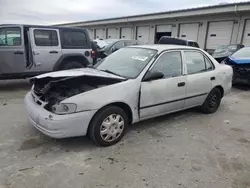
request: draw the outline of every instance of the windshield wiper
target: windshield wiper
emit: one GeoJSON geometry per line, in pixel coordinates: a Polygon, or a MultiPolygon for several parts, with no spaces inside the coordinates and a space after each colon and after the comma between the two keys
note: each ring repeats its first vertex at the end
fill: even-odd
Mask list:
{"type": "Polygon", "coordinates": [[[124,77],[120,75],[109,70],[100,70],[107,73],[110,73],[117,76],[124,77]]]}

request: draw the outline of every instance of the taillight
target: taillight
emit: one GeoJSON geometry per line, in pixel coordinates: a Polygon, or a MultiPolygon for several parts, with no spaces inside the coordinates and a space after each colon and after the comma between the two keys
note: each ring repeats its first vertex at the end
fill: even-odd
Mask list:
{"type": "Polygon", "coordinates": [[[96,53],[96,51],[92,50],[91,52],[91,56],[94,57],[96,53]]]}

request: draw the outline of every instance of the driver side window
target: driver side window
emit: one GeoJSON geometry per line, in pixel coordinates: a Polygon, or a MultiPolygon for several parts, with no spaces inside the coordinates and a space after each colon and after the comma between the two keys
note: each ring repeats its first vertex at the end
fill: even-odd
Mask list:
{"type": "Polygon", "coordinates": [[[161,72],[164,74],[164,78],[174,77],[181,76],[182,74],[182,62],[181,53],[180,51],[176,51],[174,52],[167,52],[160,56],[160,57],[155,64],[151,70],[151,72],[157,71],[155,72],[161,72]]]}

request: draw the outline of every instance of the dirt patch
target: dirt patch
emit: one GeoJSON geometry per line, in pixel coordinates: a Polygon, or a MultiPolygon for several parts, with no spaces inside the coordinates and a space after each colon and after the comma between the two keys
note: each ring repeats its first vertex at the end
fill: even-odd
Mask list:
{"type": "Polygon", "coordinates": [[[242,138],[238,139],[238,142],[246,144],[244,143],[250,143],[250,140],[249,140],[245,138],[242,138]]]}
{"type": "Polygon", "coordinates": [[[250,186],[250,173],[244,173],[246,174],[242,173],[244,174],[239,174],[238,177],[237,177],[233,180],[232,187],[233,188],[249,188],[250,186]]]}
{"type": "Polygon", "coordinates": [[[37,139],[31,138],[33,139],[30,139],[23,141],[21,145],[20,146],[19,150],[27,150],[34,149],[38,148],[47,143],[47,141],[45,141],[42,139],[37,139]]]}

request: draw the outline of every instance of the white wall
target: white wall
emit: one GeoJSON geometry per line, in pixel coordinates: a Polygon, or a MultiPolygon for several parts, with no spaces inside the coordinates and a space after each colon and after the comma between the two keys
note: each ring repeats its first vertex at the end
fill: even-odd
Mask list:
{"type": "Polygon", "coordinates": [[[241,13],[241,16],[234,14],[236,13],[230,13],[232,14],[218,15],[205,16],[201,17],[202,16],[196,17],[189,17],[178,19],[170,19],[166,20],[164,19],[148,21],[144,21],[122,24],[118,24],[120,23],[105,25],[91,26],[91,29],[103,28],[103,29],[107,30],[107,28],[112,28],[116,27],[119,28],[118,32],[120,32],[120,28],[123,27],[132,27],[133,29],[133,37],[135,40],[136,36],[136,28],[139,26],[146,26],[144,25],[150,26],[150,30],[149,43],[153,44],[155,40],[155,35],[156,27],[157,25],[170,24],[172,25],[172,36],[177,37],[178,37],[180,24],[191,23],[200,23],[200,25],[198,37],[198,42],[201,48],[205,48],[208,28],[208,23],[212,21],[223,21],[232,20],[236,22],[233,29],[232,33],[231,44],[235,43],[239,43],[242,41],[242,37],[244,32],[244,27],[245,21],[246,19],[250,19],[250,14],[242,15],[241,13]]]}

